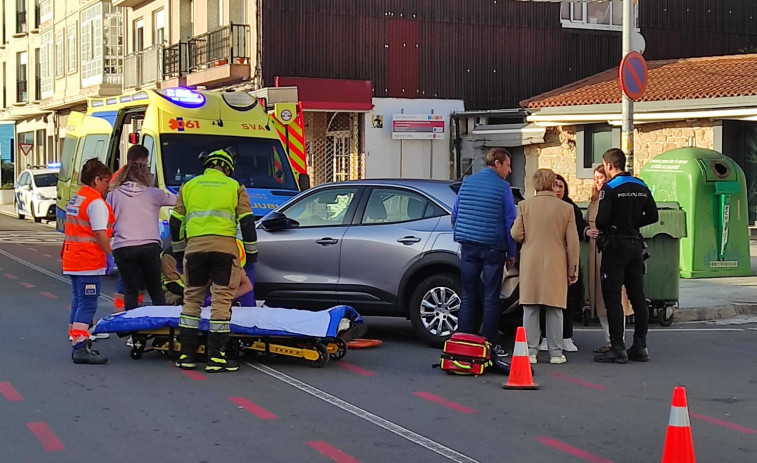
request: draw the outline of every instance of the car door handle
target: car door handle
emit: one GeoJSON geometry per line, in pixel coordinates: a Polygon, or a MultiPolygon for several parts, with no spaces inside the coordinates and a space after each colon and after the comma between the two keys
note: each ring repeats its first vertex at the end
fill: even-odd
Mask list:
{"type": "Polygon", "coordinates": [[[409,245],[417,243],[421,241],[421,238],[420,238],[413,236],[406,236],[396,240],[399,242],[406,245],[409,245]]]}
{"type": "Polygon", "coordinates": [[[328,237],[317,240],[316,239],[316,243],[324,246],[333,245],[338,243],[338,241],[339,240],[328,237]]]}

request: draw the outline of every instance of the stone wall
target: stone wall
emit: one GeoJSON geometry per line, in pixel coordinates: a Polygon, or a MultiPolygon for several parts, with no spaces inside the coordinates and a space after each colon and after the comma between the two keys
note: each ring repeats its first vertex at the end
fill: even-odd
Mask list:
{"type": "MultiPolygon", "coordinates": [[[[531,177],[537,168],[549,168],[564,176],[567,180],[571,198],[577,202],[588,201],[593,187],[593,179],[579,179],[576,175],[576,126],[560,126],[547,129],[544,144],[525,146],[526,163],[525,194],[528,198],[533,195],[533,183],[531,177]]],[[[667,122],[636,125],[634,133],[634,170],[636,176],[645,164],[660,153],[681,147],[694,146],[713,150],[714,144],[713,137],[715,122],[711,120],[687,120],[685,121],[667,122]]]]}

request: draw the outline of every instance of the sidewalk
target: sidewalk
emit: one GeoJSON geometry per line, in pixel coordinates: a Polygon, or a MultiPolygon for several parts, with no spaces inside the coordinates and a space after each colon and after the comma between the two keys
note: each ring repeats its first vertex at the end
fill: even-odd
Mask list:
{"type": "MultiPolygon", "coordinates": [[[[737,277],[698,279],[680,279],[679,302],[679,307],[674,313],[673,322],[686,322],[728,319],[741,316],[757,316],[757,276],[737,277]]],[[[750,241],[752,268],[757,270],[757,241],[750,241]]],[[[0,214],[17,217],[12,204],[1,204],[0,209],[0,214]]],[[[43,221],[44,226],[55,228],[55,222],[47,223],[43,221]]]]}

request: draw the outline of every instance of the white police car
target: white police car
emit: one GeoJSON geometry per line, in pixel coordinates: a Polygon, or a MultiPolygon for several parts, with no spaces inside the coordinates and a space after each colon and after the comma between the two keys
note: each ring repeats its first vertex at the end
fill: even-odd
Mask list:
{"type": "Polygon", "coordinates": [[[14,206],[19,219],[24,219],[27,214],[37,223],[44,219],[49,221],[55,220],[56,204],[58,166],[52,164],[47,168],[33,168],[22,171],[15,184],[14,206]]]}

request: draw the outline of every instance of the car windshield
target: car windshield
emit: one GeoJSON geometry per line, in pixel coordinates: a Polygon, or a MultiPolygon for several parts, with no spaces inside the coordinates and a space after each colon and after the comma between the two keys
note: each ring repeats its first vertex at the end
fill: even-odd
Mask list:
{"type": "Polygon", "coordinates": [[[56,186],[57,182],[57,174],[53,173],[46,173],[44,174],[38,174],[34,175],[34,183],[38,188],[56,186]]]}
{"type": "Polygon", "coordinates": [[[164,175],[166,186],[179,187],[186,181],[201,174],[204,170],[198,157],[201,152],[209,152],[230,146],[236,149],[237,157],[233,177],[248,188],[298,190],[297,184],[283,148],[279,140],[230,136],[178,134],[161,134],[160,139],[164,175]]]}

